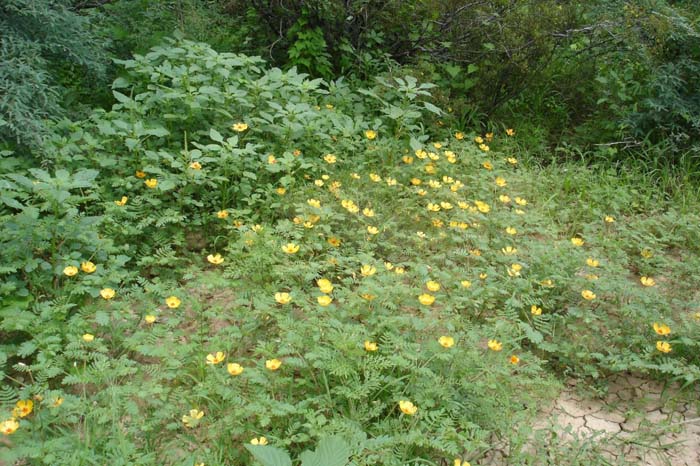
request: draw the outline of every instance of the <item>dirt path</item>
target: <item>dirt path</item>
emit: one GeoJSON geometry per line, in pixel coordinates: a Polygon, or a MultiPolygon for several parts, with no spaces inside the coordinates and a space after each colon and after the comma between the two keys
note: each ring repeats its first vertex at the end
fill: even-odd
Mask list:
{"type": "Polygon", "coordinates": [[[589,438],[598,443],[605,457],[613,464],[629,463],[645,466],[671,465],[676,466],[700,466],[700,419],[695,404],[681,398],[681,392],[676,388],[665,388],[661,384],[632,376],[619,376],[610,383],[607,396],[603,399],[592,399],[579,393],[572,383],[566,388],[545,415],[541,425],[554,426],[564,440],[589,438]]]}
{"type": "Polygon", "coordinates": [[[524,465],[551,466],[700,466],[700,416],[698,412],[700,401],[698,394],[680,390],[676,387],[664,387],[662,384],[629,375],[615,377],[609,382],[606,397],[597,397],[578,388],[575,381],[569,382],[556,400],[546,408],[542,409],[539,417],[532,427],[529,439],[515,446],[493,438],[493,447],[486,455],[471,464],[481,466],[520,466],[524,465]],[[519,452],[508,452],[515,447],[519,452]]]}

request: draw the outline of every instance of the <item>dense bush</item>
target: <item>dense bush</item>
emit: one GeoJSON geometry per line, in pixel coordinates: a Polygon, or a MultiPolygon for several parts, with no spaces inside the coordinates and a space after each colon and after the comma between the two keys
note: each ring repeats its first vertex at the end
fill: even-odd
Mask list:
{"type": "Polygon", "coordinates": [[[106,58],[101,41],[92,33],[88,19],[77,14],[70,9],[71,2],[67,0],[6,0],[0,6],[0,28],[3,32],[0,38],[0,143],[38,146],[46,132],[47,120],[54,119],[65,113],[64,99],[71,89],[79,89],[81,85],[94,89],[91,83],[99,84],[104,75],[106,58]]]}

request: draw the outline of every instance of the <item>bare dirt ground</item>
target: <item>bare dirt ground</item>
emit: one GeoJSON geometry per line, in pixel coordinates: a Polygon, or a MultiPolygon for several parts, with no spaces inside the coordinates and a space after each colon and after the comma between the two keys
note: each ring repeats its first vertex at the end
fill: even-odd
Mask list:
{"type": "Polygon", "coordinates": [[[560,431],[563,440],[576,438],[580,439],[588,437],[596,441],[611,464],[622,464],[626,462],[643,466],[700,466],[700,420],[695,403],[689,400],[688,393],[679,391],[677,387],[665,387],[659,383],[628,375],[617,377],[610,382],[607,396],[599,400],[579,393],[573,383],[566,388],[551,407],[544,411],[541,425],[549,425],[560,431]]]}

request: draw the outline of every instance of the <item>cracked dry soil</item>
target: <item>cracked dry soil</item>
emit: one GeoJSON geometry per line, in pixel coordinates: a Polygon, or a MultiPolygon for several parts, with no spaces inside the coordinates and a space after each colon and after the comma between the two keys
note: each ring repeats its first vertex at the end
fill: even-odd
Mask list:
{"type": "Polygon", "coordinates": [[[599,444],[611,463],[616,464],[621,460],[642,466],[700,466],[700,419],[695,404],[682,397],[677,387],[665,387],[660,383],[627,375],[617,377],[610,382],[608,394],[604,399],[592,399],[579,394],[571,382],[551,407],[545,411],[537,427],[552,426],[559,432],[563,441],[589,438],[599,444]]]}

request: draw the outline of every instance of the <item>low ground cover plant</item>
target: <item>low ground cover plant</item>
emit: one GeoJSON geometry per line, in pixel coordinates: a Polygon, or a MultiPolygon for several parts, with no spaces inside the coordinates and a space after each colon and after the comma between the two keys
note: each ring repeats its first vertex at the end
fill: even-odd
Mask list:
{"type": "Polygon", "coordinates": [[[268,69],[262,59],[216,52],[204,44],[174,40],[123,63],[125,74],[112,85],[118,102],[111,111],[97,111],[86,121],[61,123],[46,146],[42,169],[19,166],[2,178],[0,353],[3,374],[0,458],[12,464],[256,464],[339,464],[376,465],[476,463],[497,445],[508,445],[513,464],[542,464],[545,460],[526,447],[530,420],[557,391],[557,375],[601,380],[615,372],[632,371],[692,386],[700,379],[698,352],[698,216],[641,193],[623,174],[584,169],[531,167],[517,152],[517,125],[486,134],[452,126],[450,116],[430,102],[431,85],[407,76],[383,76],[372,89],[354,89],[341,81],[328,83],[290,70],[268,69]]]}

